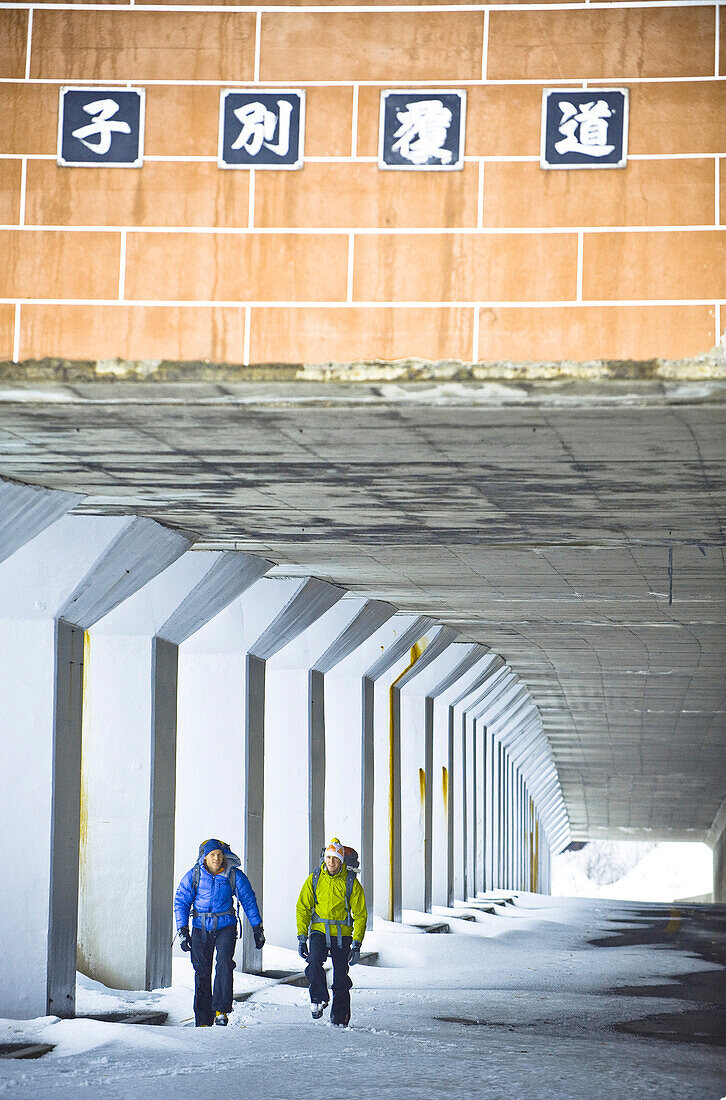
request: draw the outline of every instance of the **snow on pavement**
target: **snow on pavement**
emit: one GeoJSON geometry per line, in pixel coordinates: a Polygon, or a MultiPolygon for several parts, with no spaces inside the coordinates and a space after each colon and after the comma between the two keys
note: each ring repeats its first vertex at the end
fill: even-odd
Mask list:
{"type": "MultiPolygon", "coordinates": [[[[328,1100],[454,1097],[613,1098],[649,1097],[706,1100],[726,1097],[726,1066],[723,1049],[626,1035],[611,1030],[615,1023],[675,1009],[672,1000],[617,994],[617,986],[650,985],[709,968],[710,964],[668,944],[596,948],[586,942],[613,930],[606,920],[636,915],[636,909],[619,902],[572,900],[521,894],[514,906],[497,906],[497,913],[471,922],[446,916],[453,934],[434,935],[376,920],[364,948],[379,952],[379,966],[354,968],[352,1026],[345,1030],[310,1020],[308,991],[237,973],[235,990],[254,990],[249,1000],[236,1005],[228,1028],[197,1029],[184,1023],[192,1014],[193,973],[188,958],[175,959],[173,987],[153,992],[113,992],[79,975],[78,1012],[99,1012],[132,1007],[169,1012],[167,1027],[80,1020],[0,1020],[0,1042],[27,1038],[56,1045],[51,1053],[36,1061],[0,1059],[0,1094],[21,1098],[87,1098],[162,1100],[247,1095],[278,1100],[305,1097],[328,1100]]],[[[265,967],[294,969],[299,963],[295,952],[266,947],[265,967]]]]}

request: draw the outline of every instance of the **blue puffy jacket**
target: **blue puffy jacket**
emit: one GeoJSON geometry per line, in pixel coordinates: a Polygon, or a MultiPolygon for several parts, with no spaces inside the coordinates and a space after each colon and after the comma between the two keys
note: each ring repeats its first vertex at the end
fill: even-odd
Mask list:
{"type": "Polygon", "coordinates": [[[262,923],[253,888],[239,865],[239,858],[226,849],[225,853],[226,865],[217,875],[211,874],[204,864],[204,856],[199,857],[199,882],[195,898],[194,891],[194,868],[190,869],[183,877],[176,891],[174,902],[174,912],[177,931],[188,926],[190,910],[194,910],[192,923],[193,927],[205,928],[210,931],[237,923],[233,908],[232,887],[229,878],[230,869],[235,869],[235,892],[252,927],[256,927],[262,923]]]}

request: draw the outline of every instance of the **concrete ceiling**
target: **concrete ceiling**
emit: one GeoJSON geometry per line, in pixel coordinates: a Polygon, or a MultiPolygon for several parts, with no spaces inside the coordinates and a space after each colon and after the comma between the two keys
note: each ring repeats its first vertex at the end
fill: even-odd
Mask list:
{"type": "Polygon", "coordinates": [[[639,379],[521,383],[506,376],[486,382],[229,382],[29,382],[6,370],[0,385],[0,473],[20,480],[89,494],[81,512],[133,511],[196,532],[200,546],[244,549],[272,558],[284,573],[308,572],[409,611],[426,613],[502,654],[533,692],[554,752],[574,837],[703,839],[726,796],[724,477],[726,384],[718,379],[665,382],[639,379]]]}

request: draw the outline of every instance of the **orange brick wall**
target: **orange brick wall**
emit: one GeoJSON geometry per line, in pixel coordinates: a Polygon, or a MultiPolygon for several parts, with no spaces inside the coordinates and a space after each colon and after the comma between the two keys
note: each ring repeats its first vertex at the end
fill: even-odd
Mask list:
{"type": "Polygon", "coordinates": [[[364,2],[346,10],[292,0],[274,6],[183,2],[169,5],[111,0],[100,8],[77,4],[0,8],[0,358],[164,358],[257,363],[400,358],[521,359],[682,357],[710,350],[726,326],[726,8],[717,4],[523,4],[411,6],[364,2]],[[624,169],[545,171],[538,166],[542,88],[582,85],[630,88],[628,166],[624,169]],[[255,85],[306,89],[305,164],[301,171],[223,171],[216,166],[219,88],[255,85]],[[437,86],[467,90],[465,165],[462,172],[392,172],[376,167],[380,90],[437,86]],[[145,163],[141,169],[60,168],[56,164],[59,87],[65,83],[146,87],[145,163]]]}

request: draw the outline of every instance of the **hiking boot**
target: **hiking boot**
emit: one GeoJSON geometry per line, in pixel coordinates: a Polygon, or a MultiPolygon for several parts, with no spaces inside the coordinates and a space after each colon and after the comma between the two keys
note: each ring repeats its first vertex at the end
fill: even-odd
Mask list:
{"type": "Polygon", "coordinates": [[[321,1018],[327,1006],[327,1002],[321,1003],[314,1003],[314,1001],[311,1005],[312,1018],[316,1020],[321,1018]]]}
{"type": "Polygon", "coordinates": [[[214,1023],[219,1026],[227,1026],[228,1022],[228,1013],[216,1011],[214,1023]]]}

